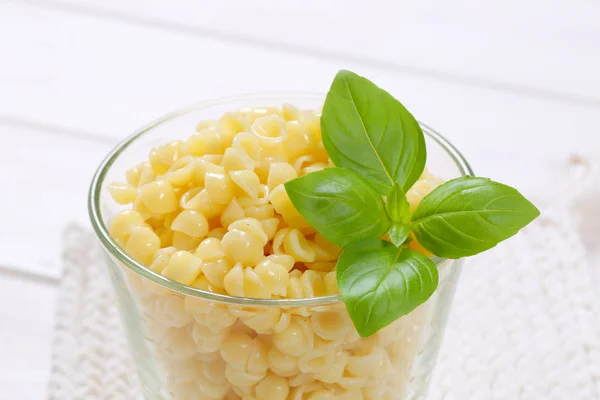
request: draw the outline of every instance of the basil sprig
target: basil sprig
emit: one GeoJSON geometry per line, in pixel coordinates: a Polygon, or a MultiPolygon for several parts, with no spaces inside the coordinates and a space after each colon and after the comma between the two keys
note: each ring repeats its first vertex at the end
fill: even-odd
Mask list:
{"type": "Polygon", "coordinates": [[[337,167],[324,169],[287,182],[285,188],[293,204],[303,217],[327,239],[343,248],[336,265],[336,275],[341,297],[359,334],[363,337],[369,336],[422,304],[434,293],[438,283],[437,267],[430,258],[406,247],[410,234],[427,250],[440,257],[458,258],[477,254],[514,235],[539,215],[538,209],[514,188],[484,178],[464,177],[445,182],[423,198],[413,214],[405,194],[422,174],[426,161],[426,153],[424,135],[417,121],[400,102],[368,80],[349,71],[341,71],[336,75],[326,98],[321,119],[322,139],[329,156],[337,167]]]}

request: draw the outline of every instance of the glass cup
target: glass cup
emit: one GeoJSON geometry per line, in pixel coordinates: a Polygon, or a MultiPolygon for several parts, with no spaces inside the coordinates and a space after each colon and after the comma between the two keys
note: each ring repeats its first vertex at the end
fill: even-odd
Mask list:
{"type": "MultiPolygon", "coordinates": [[[[111,219],[123,208],[112,201],[107,189],[108,183],[122,180],[126,170],[146,157],[152,148],[192,134],[198,121],[218,119],[225,112],[247,107],[274,106],[290,103],[302,109],[316,109],[322,104],[323,96],[303,94],[283,93],[246,96],[219,100],[192,106],[168,115],[139,130],[116,147],[101,164],[92,182],[89,197],[89,211],[93,227],[107,255],[106,264],[114,284],[131,351],[145,399],[160,400],[172,399],[317,400],[341,399],[346,400],[415,400],[424,398],[435,363],[461,268],[461,261],[433,257],[439,271],[439,286],[431,298],[412,312],[368,338],[360,338],[354,328],[344,305],[338,295],[301,299],[262,299],[242,298],[208,292],[183,285],[151,271],[127,255],[110,236],[108,228],[111,219]]],[[[459,152],[443,137],[425,125],[421,124],[426,137],[429,171],[445,180],[473,173],[459,152]]]]}

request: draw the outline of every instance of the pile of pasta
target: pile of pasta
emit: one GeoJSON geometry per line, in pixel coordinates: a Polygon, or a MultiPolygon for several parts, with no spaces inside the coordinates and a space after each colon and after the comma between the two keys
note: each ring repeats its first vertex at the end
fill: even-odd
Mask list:
{"type": "MultiPolygon", "coordinates": [[[[133,258],[153,271],[182,284],[210,292],[257,299],[296,299],[336,294],[335,265],[341,249],[328,241],[304,220],[291,203],[283,184],[292,179],[332,165],[322,144],[319,111],[304,111],[287,104],[280,108],[256,108],[227,113],[218,120],[198,123],[194,134],[185,141],[173,141],[152,150],[147,160],[126,171],[126,183],[112,183],[108,188],[115,201],[128,207],[115,216],[110,227],[110,235],[133,258]]],[[[416,346],[415,329],[423,312],[416,312],[367,339],[358,336],[342,303],[316,307],[246,307],[210,301],[169,291],[129,272],[130,281],[144,314],[146,330],[167,373],[171,396],[178,399],[248,399],[267,400],[372,399],[397,398],[403,380],[396,375],[407,371],[416,346]]],[[[426,171],[406,195],[412,208],[441,181],[426,171]]],[[[411,245],[420,250],[414,240],[411,245]]]]}

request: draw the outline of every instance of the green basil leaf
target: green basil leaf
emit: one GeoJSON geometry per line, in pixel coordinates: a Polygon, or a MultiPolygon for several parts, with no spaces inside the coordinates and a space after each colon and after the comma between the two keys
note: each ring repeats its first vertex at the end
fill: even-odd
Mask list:
{"type": "Polygon", "coordinates": [[[342,247],[357,240],[379,236],[386,232],[390,225],[389,219],[385,211],[383,199],[364,179],[354,172],[340,168],[327,168],[320,171],[310,173],[304,176],[290,181],[285,184],[286,190],[294,206],[303,217],[328,240],[342,247]]]}
{"type": "Polygon", "coordinates": [[[416,120],[399,101],[367,79],[348,71],[342,70],[336,76],[327,95],[322,112],[321,123],[323,142],[329,156],[336,165],[355,171],[365,178],[382,195],[386,195],[394,183],[398,183],[403,190],[407,191],[417,180],[424,169],[426,158],[426,150],[423,132],[416,120]]]}
{"type": "Polygon", "coordinates": [[[491,248],[500,242],[514,235],[522,228],[535,219],[540,213],[536,207],[514,188],[490,180],[486,178],[463,177],[446,182],[424,197],[412,217],[412,229],[416,238],[423,247],[440,257],[457,258],[474,255],[491,248]]]}
{"type": "Polygon", "coordinates": [[[410,219],[410,206],[405,194],[396,182],[387,197],[386,204],[386,210],[391,220],[396,222],[407,223],[410,219]]]}
{"type": "Polygon", "coordinates": [[[350,316],[361,338],[370,336],[403,315],[407,314],[426,301],[434,292],[438,283],[438,273],[436,265],[426,256],[407,248],[397,248],[388,242],[375,238],[354,243],[343,250],[339,257],[336,268],[337,282],[342,299],[346,305],[350,316]]]}
{"type": "Polygon", "coordinates": [[[401,246],[406,240],[409,236],[411,230],[410,225],[394,222],[393,222],[388,232],[389,237],[392,243],[397,247],[401,246]]]}

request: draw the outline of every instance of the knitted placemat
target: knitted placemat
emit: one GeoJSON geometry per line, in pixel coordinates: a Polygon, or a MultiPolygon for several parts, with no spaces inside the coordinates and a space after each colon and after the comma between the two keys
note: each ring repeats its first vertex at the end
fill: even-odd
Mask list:
{"type": "Polygon", "coordinates": [[[63,251],[64,271],[60,286],[56,309],[51,374],[48,389],[49,400],[124,400],[141,399],[138,383],[128,349],[114,293],[105,263],[106,258],[92,234],[76,226],[69,226],[64,233],[65,246],[63,251]]]}
{"type": "MultiPolygon", "coordinates": [[[[594,273],[590,270],[590,258],[578,232],[585,210],[579,208],[586,193],[592,188],[589,168],[582,174],[572,173],[573,167],[555,191],[538,191],[533,198],[542,210],[542,216],[514,238],[479,256],[467,260],[456,295],[428,400],[538,400],[585,400],[600,399],[600,308],[593,290],[594,273]]],[[[52,371],[49,389],[50,400],[92,399],[96,400],[139,399],[139,386],[128,351],[114,296],[101,252],[92,234],[73,225],[65,232],[64,268],[57,308],[52,371]]]]}

